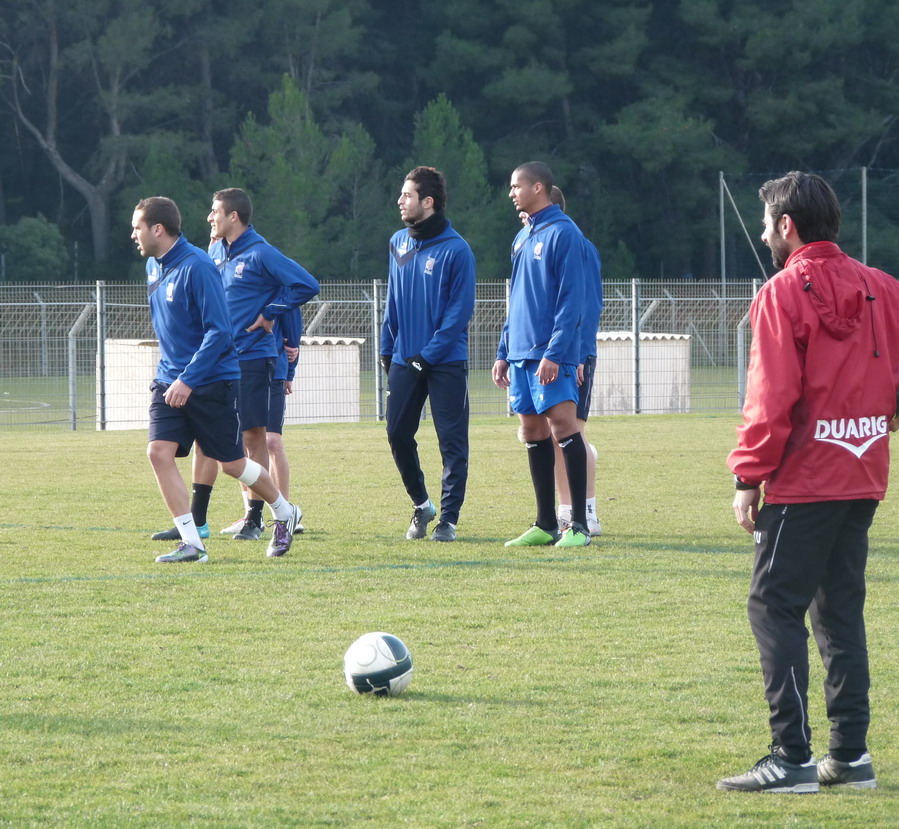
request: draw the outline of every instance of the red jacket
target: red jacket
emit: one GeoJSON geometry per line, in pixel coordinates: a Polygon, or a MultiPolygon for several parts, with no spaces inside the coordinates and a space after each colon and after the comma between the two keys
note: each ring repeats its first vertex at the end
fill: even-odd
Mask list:
{"type": "Polygon", "coordinates": [[[899,384],[899,284],[894,278],[848,257],[832,242],[813,242],[798,249],[788,259],[784,269],[762,287],[749,310],[753,336],[742,427],[738,427],[738,447],[728,456],[729,468],[750,484],[765,482],[765,502],[780,503],[884,498],[889,470],[889,419],[896,413],[899,384]]]}

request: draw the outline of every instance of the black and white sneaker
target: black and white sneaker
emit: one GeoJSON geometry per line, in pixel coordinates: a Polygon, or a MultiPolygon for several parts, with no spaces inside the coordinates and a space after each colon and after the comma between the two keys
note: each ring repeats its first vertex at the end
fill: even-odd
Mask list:
{"type": "Polygon", "coordinates": [[[425,507],[415,507],[410,525],[405,537],[408,540],[421,539],[427,537],[427,526],[437,515],[437,510],[433,503],[429,500],[425,507]]]}
{"type": "Polygon", "coordinates": [[[739,791],[802,794],[819,792],[817,765],[814,757],[801,764],[792,763],[783,757],[772,746],[772,753],[760,759],[749,771],[736,776],[719,780],[716,785],[717,789],[727,791],[739,791]]]}
{"type": "Polygon", "coordinates": [[[432,541],[445,542],[454,542],[456,539],[456,527],[452,523],[441,520],[435,528],[430,537],[432,541]]]}
{"type": "Polygon", "coordinates": [[[820,785],[832,787],[847,787],[857,789],[874,789],[877,785],[871,755],[866,752],[855,761],[845,762],[837,760],[828,754],[821,758],[817,766],[817,775],[820,785]]]}
{"type": "Polygon", "coordinates": [[[232,536],[233,540],[259,540],[262,534],[262,528],[249,518],[245,518],[241,530],[232,536]]]}

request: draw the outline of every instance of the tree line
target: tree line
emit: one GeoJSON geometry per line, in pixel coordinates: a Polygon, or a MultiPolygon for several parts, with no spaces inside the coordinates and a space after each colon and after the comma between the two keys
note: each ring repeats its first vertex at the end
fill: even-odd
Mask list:
{"type": "MultiPolygon", "coordinates": [[[[601,0],[445,0],[233,0],[225,7],[197,0],[0,0],[0,250],[6,253],[7,280],[70,279],[76,241],[80,279],[140,278],[142,269],[128,237],[132,206],[145,195],[168,194],[180,204],[188,239],[202,245],[209,234],[205,220],[214,189],[237,185],[251,192],[259,231],[321,278],[378,278],[386,272],[386,240],[399,223],[395,200],[407,169],[429,163],[447,172],[449,217],[475,250],[481,278],[504,278],[517,221],[507,196],[509,175],[516,164],[539,158],[552,167],[575,220],[600,249],[607,276],[718,276],[718,173],[779,175],[791,169],[834,171],[836,179],[859,167],[880,168],[886,187],[899,163],[896,117],[899,112],[899,5],[889,0],[790,0],[782,4],[741,0],[601,0]]],[[[899,250],[894,231],[898,199],[876,198],[869,213],[869,262],[896,272],[899,250]]],[[[758,209],[753,206],[749,232],[758,236],[758,209]]]]}

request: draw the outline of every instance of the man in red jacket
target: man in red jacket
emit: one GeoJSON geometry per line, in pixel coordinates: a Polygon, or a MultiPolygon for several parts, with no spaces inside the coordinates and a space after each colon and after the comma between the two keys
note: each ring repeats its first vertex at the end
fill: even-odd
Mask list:
{"type": "Polygon", "coordinates": [[[759,290],[750,310],[753,339],[742,427],[738,428],[738,446],[727,459],[737,485],[733,506],[738,524],[755,537],[755,559],[747,611],[760,652],[773,741],[768,754],[746,773],[718,781],[719,790],[816,793],[821,785],[875,788],[876,780],[866,741],[869,722],[869,673],[863,613],[868,534],[877,505],[886,492],[889,462],[889,431],[894,429],[899,383],[899,282],[846,256],[835,243],[840,225],[840,207],[832,188],[818,176],[794,172],[763,185],[759,195],[765,206],[763,239],[780,271],[759,290]],[[811,752],[811,735],[807,713],[808,665],[806,611],[826,670],[824,692],[830,727],[829,753],[816,763],[811,752]],[[765,504],[758,509],[763,486],[765,504]]]}

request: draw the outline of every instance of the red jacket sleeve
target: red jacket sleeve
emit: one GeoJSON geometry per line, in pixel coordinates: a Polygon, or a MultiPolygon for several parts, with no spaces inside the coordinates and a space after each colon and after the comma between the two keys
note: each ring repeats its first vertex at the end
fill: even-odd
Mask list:
{"type": "Polygon", "coordinates": [[[790,312],[790,297],[776,296],[777,288],[769,283],[762,288],[751,306],[750,319],[753,335],[745,401],[743,408],[744,424],[737,428],[738,444],[728,457],[728,467],[743,480],[753,483],[767,481],[773,471],[780,466],[793,426],[793,410],[801,395],[805,351],[790,312]]]}

